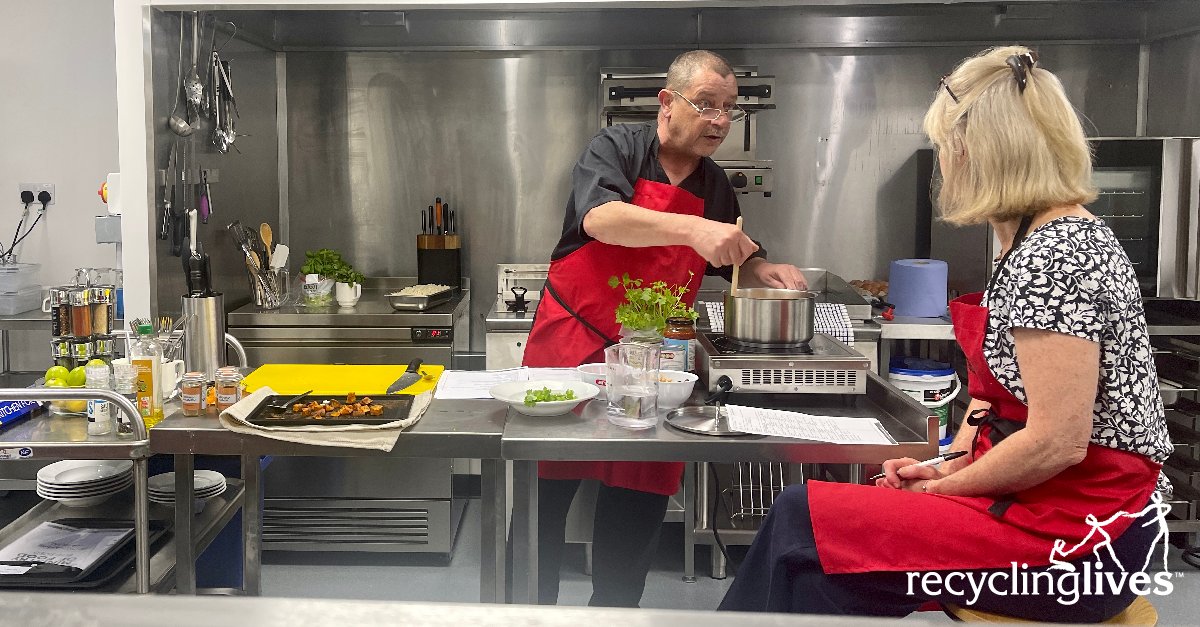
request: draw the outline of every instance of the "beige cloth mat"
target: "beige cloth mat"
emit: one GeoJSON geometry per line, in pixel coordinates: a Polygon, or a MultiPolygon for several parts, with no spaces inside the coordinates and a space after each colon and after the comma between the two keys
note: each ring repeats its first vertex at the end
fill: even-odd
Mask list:
{"type": "Polygon", "coordinates": [[[264,386],[221,413],[219,417],[221,425],[232,431],[285,441],[321,446],[337,446],[391,451],[401,432],[419,420],[429,406],[433,396],[432,389],[415,396],[407,418],[379,425],[326,425],[267,427],[250,424],[245,419],[268,397],[277,393],[264,386]]]}

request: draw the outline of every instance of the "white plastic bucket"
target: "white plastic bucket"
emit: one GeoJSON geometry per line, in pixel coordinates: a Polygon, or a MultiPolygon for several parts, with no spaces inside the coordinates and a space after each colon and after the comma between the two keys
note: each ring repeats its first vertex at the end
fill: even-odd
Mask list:
{"type": "Polygon", "coordinates": [[[890,362],[888,379],[893,385],[935,412],[939,419],[939,440],[946,439],[949,421],[949,406],[960,390],[961,384],[953,368],[948,364],[920,358],[898,357],[890,362]]]}

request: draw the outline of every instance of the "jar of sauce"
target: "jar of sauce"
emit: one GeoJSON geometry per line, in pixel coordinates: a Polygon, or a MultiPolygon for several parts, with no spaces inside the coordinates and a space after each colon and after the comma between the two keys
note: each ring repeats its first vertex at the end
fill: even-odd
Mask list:
{"type": "Polygon", "coordinates": [[[183,415],[191,417],[199,416],[206,409],[206,381],[203,372],[189,372],[184,374],[181,383],[181,397],[183,409],[183,415]]]}
{"type": "Polygon", "coordinates": [[[685,371],[690,372],[695,370],[695,365],[697,337],[693,320],[689,318],[675,317],[668,319],[663,334],[664,339],[661,354],[660,369],[664,370],[685,371]]]}
{"type": "Polygon", "coordinates": [[[83,287],[74,287],[69,292],[71,334],[77,338],[84,338],[92,335],[92,314],[90,306],[91,288],[83,287]]]}

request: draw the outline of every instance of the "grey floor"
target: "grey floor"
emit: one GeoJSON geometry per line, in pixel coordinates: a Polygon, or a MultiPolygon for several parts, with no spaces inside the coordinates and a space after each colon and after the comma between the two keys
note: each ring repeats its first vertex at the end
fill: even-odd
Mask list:
{"type": "MultiPolygon", "coordinates": [[[[466,511],[454,552],[448,564],[441,560],[409,555],[315,554],[268,552],[264,557],[262,589],[264,595],[282,597],[454,602],[476,602],[478,597],[479,537],[479,509],[473,501],[466,511]]],[[[708,548],[697,549],[697,582],[682,582],[683,562],[682,525],[666,524],[658,556],[649,577],[642,604],[646,608],[707,610],[716,608],[733,579],[715,580],[708,576],[708,548]]],[[[1182,576],[1172,580],[1175,586],[1172,595],[1149,597],[1160,614],[1160,625],[1200,625],[1200,572],[1182,562],[1179,548],[1171,547],[1169,567],[1182,576]]],[[[584,558],[581,546],[568,551],[563,570],[560,605],[586,605],[591,592],[590,580],[583,572],[584,558]]],[[[926,622],[951,623],[950,619],[939,613],[923,612],[909,618],[926,622]]],[[[740,558],[741,550],[733,547],[734,559],[740,558]]]]}

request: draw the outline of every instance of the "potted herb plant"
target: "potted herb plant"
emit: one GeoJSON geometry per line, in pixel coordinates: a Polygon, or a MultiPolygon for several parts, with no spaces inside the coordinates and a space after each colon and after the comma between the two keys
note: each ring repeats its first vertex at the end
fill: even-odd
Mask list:
{"type": "Polygon", "coordinates": [[[316,251],[306,251],[305,255],[306,259],[300,270],[304,276],[303,293],[305,306],[327,306],[332,304],[334,300],[333,290],[337,275],[343,266],[347,265],[338,252],[327,248],[323,248],[316,251]]]}
{"type": "Polygon", "coordinates": [[[336,282],[334,290],[337,303],[342,307],[352,307],[357,304],[362,292],[362,283],[365,279],[364,275],[359,272],[348,263],[343,262],[342,266],[336,270],[333,277],[336,282]]]}
{"type": "Polygon", "coordinates": [[[687,292],[693,275],[689,273],[688,283],[681,285],[669,285],[662,281],[656,281],[644,287],[644,279],[633,279],[627,273],[620,277],[612,276],[609,280],[609,286],[614,289],[625,289],[625,301],[616,308],[615,314],[616,322],[622,325],[621,335],[623,340],[637,342],[660,343],[668,318],[688,318],[694,320],[698,318],[698,313],[682,299],[687,292]]]}

